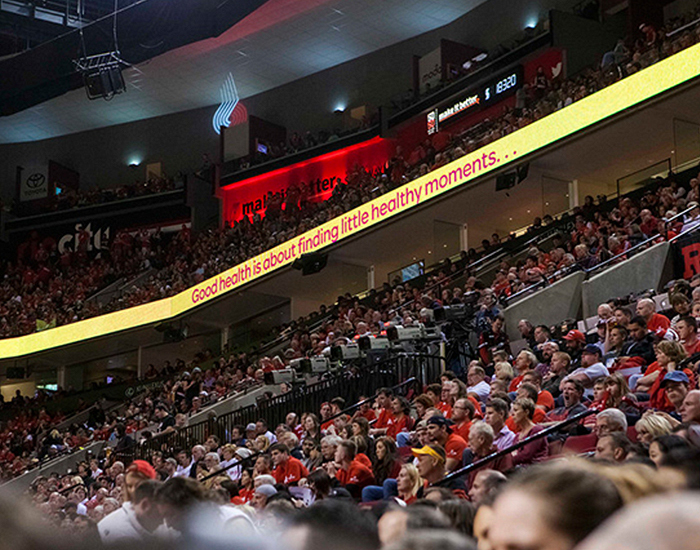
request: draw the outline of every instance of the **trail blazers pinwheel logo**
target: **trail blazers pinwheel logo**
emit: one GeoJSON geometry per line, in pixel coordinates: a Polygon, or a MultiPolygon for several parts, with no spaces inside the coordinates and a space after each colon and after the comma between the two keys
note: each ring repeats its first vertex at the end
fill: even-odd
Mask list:
{"type": "Polygon", "coordinates": [[[228,128],[230,125],[230,117],[239,101],[239,97],[233,75],[230,72],[221,88],[221,103],[214,115],[212,121],[212,126],[218,135],[222,126],[228,128]]]}

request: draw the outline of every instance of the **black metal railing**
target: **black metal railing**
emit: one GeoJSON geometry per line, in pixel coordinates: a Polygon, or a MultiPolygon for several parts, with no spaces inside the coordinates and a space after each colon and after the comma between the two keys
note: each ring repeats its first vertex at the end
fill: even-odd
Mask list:
{"type": "MultiPolygon", "coordinates": [[[[250,456],[236,461],[205,476],[199,481],[204,482],[225,473],[232,468],[242,465],[248,464],[253,465],[256,458],[265,453],[261,452],[256,452],[250,456]]],[[[373,395],[357,402],[336,414],[326,419],[326,421],[332,421],[344,415],[349,415],[366,403],[372,403],[378,397],[379,393],[374,393],[373,395]]],[[[395,395],[408,395],[411,387],[420,383],[414,376],[390,388],[395,395]]]]}
{"type": "Polygon", "coordinates": [[[432,485],[437,486],[441,486],[455,479],[461,478],[482,467],[493,462],[498,459],[508,455],[513,452],[520,449],[533,442],[558,432],[564,427],[578,422],[587,417],[595,413],[595,411],[588,410],[566,419],[520,441],[502,450],[493,453],[487,456],[449,474],[432,485]]]}
{"type": "Polygon", "coordinates": [[[136,449],[136,455],[141,458],[146,458],[154,451],[164,451],[171,452],[175,449],[188,449],[197,444],[203,443],[210,435],[216,435],[222,441],[229,442],[234,428],[263,419],[272,427],[283,422],[289,412],[319,411],[322,404],[336,397],[342,397],[347,402],[357,401],[360,396],[373,395],[380,387],[391,387],[411,379],[415,379],[415,386],[421,386],[438,380],[443,368],[443,359],[439,356],[420,354],[400,354],[359,370],[349,369],[332,377],[310,385],[296,387],[288,392],[269,399],[261,399],[255,403],[232,411],[220,416],[213,416],[206,420],[174,432],[164,433],[150,439],[136,449]]]}

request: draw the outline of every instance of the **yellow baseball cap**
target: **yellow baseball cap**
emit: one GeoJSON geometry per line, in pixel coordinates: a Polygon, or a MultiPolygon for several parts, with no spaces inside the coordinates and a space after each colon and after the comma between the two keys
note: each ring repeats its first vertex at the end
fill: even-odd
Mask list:
{"type": "Polygon", "coordinates": [[[442,462],[446,462],[446,454],[444,448],[440,446],[436,445],[427,445],[419,449],[412,449],[413,456],[427,455],[437,459],[442,462]]]}

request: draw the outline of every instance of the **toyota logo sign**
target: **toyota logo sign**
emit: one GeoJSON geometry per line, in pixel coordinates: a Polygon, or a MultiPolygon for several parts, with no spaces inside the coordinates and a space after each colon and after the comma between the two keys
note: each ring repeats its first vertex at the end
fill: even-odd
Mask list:
{"type": "Polygon", "coordinates": [[[40,199],[48,197],[48,178],[44,173],[32,170],[27,178],[23,180],[20,189],[20,201],[26,201],[40,199]]]}
{"type": "Polygon", "coordinates": [[[43,174],[39,173],[35,173],[27,178],[26,184],[29,189],[37,189],[41,187],[45,184],[46,178],[43,174]]]}

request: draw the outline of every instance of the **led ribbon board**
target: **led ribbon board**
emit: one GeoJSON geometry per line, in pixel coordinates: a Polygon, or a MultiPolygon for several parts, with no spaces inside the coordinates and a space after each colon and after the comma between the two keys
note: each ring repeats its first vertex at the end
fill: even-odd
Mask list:
{"type": "Polygon", "coordinates": [[[212,118],[212,125],[217,134],[220,134],[221,127],[230,127],[230,117],[239,101],[239,97],[232,73],[229,74],[220,90],[221,99],[221,103],[212,118]]]}
{"type": "Polygon", "coordinates": [[[365,204],[172,297],[29,335],[0,340],[0,359],[23,356],[82,341],[168,320],[290,264],[302,254],[315,251],[407,211],[507,164],[561,140],[692,79],[700,75],[700,43],[498,140],[478,150],[365,204]]]}

